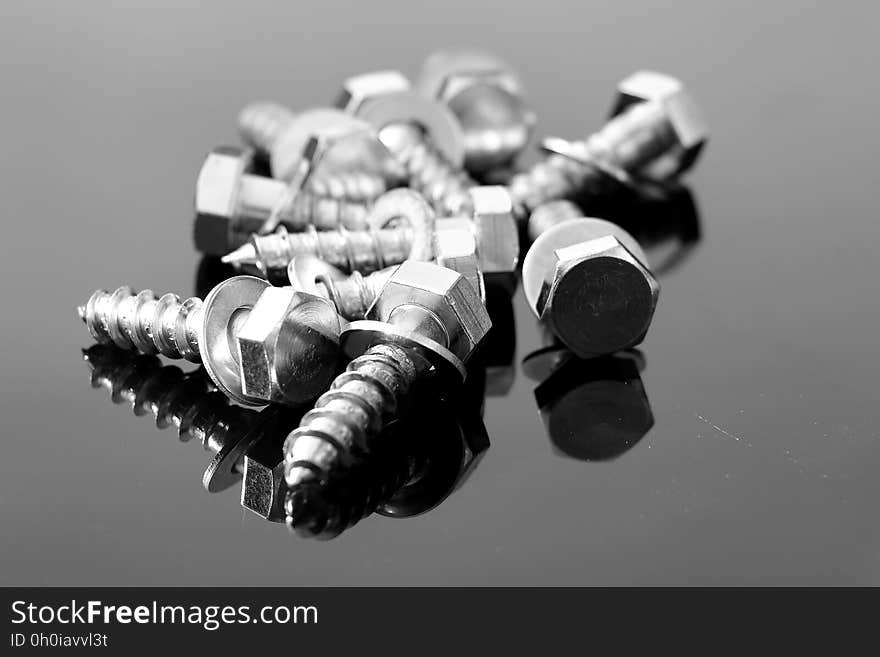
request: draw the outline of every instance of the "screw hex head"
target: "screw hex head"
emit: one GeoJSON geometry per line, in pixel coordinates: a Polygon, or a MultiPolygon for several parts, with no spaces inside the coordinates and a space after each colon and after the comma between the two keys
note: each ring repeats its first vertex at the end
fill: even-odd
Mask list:
{"type": "Polygon", "coordinates": [[[440,321],[448,338],[447,348],[461,361],[465,361],[488,333],[491,323],[484,304],[470,283],[461,274],[435,264],[412,261],[405,261],[391,276],[366,314],[366,319],[388,323],[396,309],[407,306],[419,306],[430,312],[440,321]]]}
{"type": "Polygon", "coordinates": [[[366,313],[365,320],[353,321],[342,334],[342,343],[346,353],[353,358],[362,354],[372,345],[378,343],[391,343],[415,350],[445,379],[462,381],[466,376],[464,363],[485,337],[491,327],[491,321],[485,306],[470,283],[460,274],[435,264],[415,261],[406,261],[394,271],[366,313]]]}
{"type": "Polygon", "coordinates": [[[578,356],[590,357],[612,352],[638,344],[643,340],[651,321],[659,293],[659,284],[643,263],[644,254],[632,236],[614,224],[598,219],[580,218],[564,221],[541,234],[530,249],[523,264],[523,290],[534,313],[578,356]]]}
{"type": "Polygon", "coordinates": [[[634,104],[645,102],[656,102],[663,106],[664,113],[676,139],[676,147],[660,157],[639,172],[641,177],[651,181],[661,183],[674,178],[693,166],[709,136],[709,130],[699,106],[679,79],[665,74],[649,71],[639,71],[627,77],[619,83],[616,97],[611,112],[611,117],[621,114],[634,104]]]}
{"type": "Polygon", "coordinates": [[[649,271],[614,237],[610,235],[559,249],[555,252],[557,260],[552,279],[544,282],[539,303],[540,317],[573,352],[582,358],[611,353],[636,345],[644,339],[651,321],[659,292],[659,286],[649,271]]]}
{"type": "Polygon", "coordinates": [[[524,102],[522,84],[512,68],[500,58],[485,52],[464,49],[455,51],[437,51],[426,59],[419,77],[418,90],[427,97],[436,99],[446,104],[462,125],[464,136],[467,168],[476,171],[485,171],[510,163],[528,142],[536,121],[535,113],[524,102]]]}
{"type": "Polygon", "coordinates": [[[235,229],[234,225],[241,180],[242,176],[250,170],[253,160],[253,152],[232,146],[221,146],[212,150],[206,157],[197,177],[195,197],[195,209],[196,219],[194,237],[197,251],[214,255],[221,255],[229,250],[230,238],[235,229]]]}
{"type": "Polygon", "coordinates": [[[518,229],[513,214],[513,203],[509,192],[505,186],[477,186],[469,190],[474,210],[473,220],[479,260],[482,271],[487,274],[496,273],[511,273],[515,271],[518,263],[520,250],[518,229]]]}
{"type": "Polygon", "coordinates": [[[268,288],[264,290],[236,335],[243,391],[249,396],[268,402],[301,403],[313,399],[326,389],[338,369],[340,321],[333,305],[326,299],[289,288],[268,288]]]}
{"type": "Polygon", "coordinates": [[[485,301],[485,288],[482,274],[477,254],[477,247],[471,220],[463,218],[446,218],[436,220],[434,234],[434,251],[437,264],[457,272],[464,276],[477,292],[481,299],[485,301]]]}

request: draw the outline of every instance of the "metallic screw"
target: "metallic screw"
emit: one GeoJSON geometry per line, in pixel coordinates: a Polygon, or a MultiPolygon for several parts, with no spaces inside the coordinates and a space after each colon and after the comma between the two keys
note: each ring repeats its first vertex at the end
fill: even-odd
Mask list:
{"type": "Polygon", "coordinates": [[[366,172],[325,176],[323,180],[311,180],[308,189],[291,194],[285,182],[250,173],[253,162],[252,152],[225,146],[214,149],[206,158],[197,178],[195,199],[196,221],[196,246],[199,251],[216,255],[223,255],[242,242],[242,237],[259,230],[273,213],[278,213],[280,223],[295,232],[312,225],[321,230],[341,228],[363,229],[369,205],[375,198],[372,187],[378,183],[384,190],[384,182],[366,172]],[[361,186],[364,198],[352,200],[352,192],[357,192],[361,186]]]}
{"type": "Polygon", "coordinates": [[[150,289],[137,293],[129,287],[120,287],[113,294],[98,289],[78,311],[93,338],[101,344],[114,344],[123,349],[201,362],[218,387],[234,400],[247,405],[262,405],[269,401],[300,403],[316,396],[334,373],[338,351],[339,319],[326,300],[289,290],[287,295],[258,278],[239,275],[218,284],[203,301],[194,297],[181,302],[177,295],[167,294],[158,298],[150,289]],[[249,355],[259,347],[267,352],[256,364],[242,357],[241,348],[246,338],[255,334],[263,340],[247,341],[249,355]],[[269,380],[257,395],[248,390],[254,386],[253,372],[260,372],[259,381],[269,380]]]}
{"type": "Polygon", "coordinates": [[[115,404],[129,403],[135,416],[152,414],[159,429],[174,426],[182,442],[194,438],[213,454],[214,458],[203,476],[203,485],[210,493],[223,490],[236,482],[242,471],[246,445],[242,443],[242,428],[256,417],[257,412],[229,404],[228,398],[217,390],[202,370],[185,373],[176,366],[163,366],[160,360],[154,356],[130,354],[111,345],[98,344],[83,350],[83,357],[90,369],[92,386],[106,388],[115,404]]]}
{"type": "Polygon", "coordinates": [[[372,231],[317,231],[312,227],[301,233],[290,233],[282,226],[272,234],[252,236],[249,243],[223,257],[222,262],[239,267],[255,267],[264,273],[285,268],[294,257],[301,255],[314,255],[334,266],[347,271],[374,271],[388,265],[400,263],[409,257],[412,240],[412,230],[407,228],[372,231]]]}
{"type": "Polygon", "coordinates": [[[406,259],[429,260],[433,255],[432,240],[434,225],[434,212],[419,193],[406,189],[396,189],[382,195],[370,210],[366,222],[370,230],[350,231],[343,230],[318,232],[312,228],[298,234],[290,234],[283,227],[268,235],[253,235],[249,243],[226,255],[222,261],[233,265],[255,267],[264,273],[286,269],[291,259],[298,255],[314,255],[335,267],[348,271],[370,272],[398,263],[406,259]]]}
{"type": "Polygon", "coordinates": [[[458,120],[462,129],[465,152],[465,166],[469,171],[484,175],[499,168],[509,166],[529,142],[536,119],[535,114],[524,101],[522,83],[508,64],[492,54],[471,50],[436,51],[426,59],[416,83],[417,90],[425,96],[443,102],[458,120]]]}
{"type": "Polygon", "coordinates": [[[453,217],[435,220],[433,213],[419,193],[406,189],[397,189],[384,194],[371,209],[365,221],[375,232],[349,231],[317,233],[313,231],[291,236],[285,229],[268,236],[253,236],[250,243],[227,255],[223,261],[245,267],[254,267],[265,273],[286,268],[294,257],[302,255],[315,255],[334,267],[350,272],[357,271],[365,273],[380,269],[384,265],[398,264],[404,259],[429,260],[436,257],[446,266],[465,274],[482,295],[482,274],[514,272],[519,259],[519,232],[513,218],[511,199],[505,188],[500,186],[472,187],[468,192],[472,200],[472,217],[453,217]],[[382,229],[390,224],[398,227],[393,229],[382,229]]]}
{"type": "Polygon", "coordinates": [[[583,217],[578,208],[568,201],[555,201],[536,208],[529,222],[529,236],[534,240],[524,260],[522,275],[524,293],[533,312],[565,345],[580,357],[594,357],[634,346],[643,340],[651,321],[659,293],[659,284],[645,265],[645,255],[635,239],[620,227],[603,220],[583,217]]]}
{"type": "Polygon", "coordinates": [[[708,130],[695,103],[685,91],[681,81],[659,73],[639,72],[623,80],[619,86],[618,97],[610,119],[603,127],[584,142],[546,141],[545,146],[552,152],[546,159],[511,180],[509,186],[519,219],[524,219],[539,205],[551,200],[570,197],[587,188],[603,188],[609,178],[637,186],[643,181],[659,184],[671,182],[694,164],[708,136],[708,130]]]}
{"type": "Polygon", "coordinates": [[[397,269],[370,308],[366,320],[352,322],[343,334],[343,349],[354,359],[304,417],[299,428],[292,432],[285,443],[285,478],[290,487],[309,480],[324,480],[334,471],[347,469],[361,457],[377,449],[376,443],[387,423],[403,411],[414,384],[428,377],[438,377],[441,384],[461,380],[465,377],[464,362],[484,338],[491,325],[485,306],[463,277],[447,269],[428,263],[407,261],[397,269]]]}
{"type": "MultiPolygon", "coordinates": [[[[343,318],[350,320],[363,319],[368,309],[397,268],[394,266],[370,273],[365,276],[356,271],[347,276],[339,269],[314,256],[302,255],[292,258],[287,269],[288,282],[295,289],[329,299],[343,318]]],[[[438,219],[435,225],[434,242],[435,262],[464,276],[485,302],[485,286],[470,220],[463,218],[438,219]]]]}
{"type": "Polygon", "coordinates": [[[446,216],[471,212],[468,188],[476,184],[463,170],[464,154],[464,141],[457,120],[443,104],[428,99],[410,89],[409,81],[397,71],[382,71],[356,76],[345,81],[337,106],[373,125],[381,141],[401,165],[411,187],[422,193],[439,214],[446,216]]]}

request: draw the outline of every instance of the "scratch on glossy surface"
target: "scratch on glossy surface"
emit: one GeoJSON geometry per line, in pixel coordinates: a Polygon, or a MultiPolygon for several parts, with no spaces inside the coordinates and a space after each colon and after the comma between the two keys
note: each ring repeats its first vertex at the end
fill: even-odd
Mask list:
{"type": "MultiPolygon", "coordinates": [[[[741,436],[736,435],[726,430],[698,413],[694,413],[694,417],[706,424],[722,435],[748,447],[753,448],[754,444],[741,436]]],[[[795,466],[801,474],[807,474],[807,470],[804,465],[788,448],[782,450],[785,459],[795,466]]]]}
{"type": "Polygon", "coordinates": [[[706,418],[700,415],[695,413],[694,416],[720,433],[736,441],[737,442],[741,442],[751,447],[753,445],[741,437],[731,433],[719,426],[713,423],[706,418]]]}

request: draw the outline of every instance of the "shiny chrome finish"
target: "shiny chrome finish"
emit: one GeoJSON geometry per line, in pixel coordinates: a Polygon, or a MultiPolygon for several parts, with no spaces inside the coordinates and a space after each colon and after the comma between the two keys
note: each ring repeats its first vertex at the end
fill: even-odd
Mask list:
{"type": "Polygon", "coordinates": [[[174,294],[158,298],[149,290],[138,293],[124,286],[111,294],[101,290],[94,293],[86,305],[79,308],[79,314],[94,338],[101,344],[114,344],[123,349],[149,354],[160,353],[171,358],[183,358],[202,363],[217,387],[232,399],[245,405],[256,406],[272,401],[302,403],[317,395],[335,371],[334,355],[338,355],[339,324],[321,315],[320,327],[316,329],[314,315],[289,307],[274,317],[284,336],[284,341],[274,343],[274,358],[269,367],[272,377],[286,394],[278,394],[275,388],[251,395],[245,386],[241,368],[250,368],[250,363],[242,363],[237,337],[248,324],[252,310],[262,299],[261,308],[274,304],[275,293],[264,280],[249,276],[237,276],[219,283],[205,299],[191,298],[183,302],[174,294]]]}
{"type": "Polygon", "coordinates": [[[626,231],[604,220],[584,217],[569,218],[579,212],[568,202],[558,202],[535,210],[528,230],[534,241],[523,262],[523,289],[529,306],[538,318],[570,349],[580,357],[592,357],[610,353],[637,345],[644,339],[651,322],[659,293],[659,284],[644,264],[645,257],[640,246],[626,231]]]}
{"type": "Polygon", "coordinates": [[[399,415],[407,403],[413,385],[425,378],[435,379],[440,384],[451,385],[465,376],[464,363],[482,341],[491,326],[484,304],[461,275],[433,264],[409,261],[400,266],[383,288],[364,320],[354,322],[343,332],[342,343],[346,353],[354,359],[303,419],[299,428],[290,434],[285,446],[286,479],[289,486],[327,477],[330,472],[346,468],[373,449],[386,424],[399,415]]]}

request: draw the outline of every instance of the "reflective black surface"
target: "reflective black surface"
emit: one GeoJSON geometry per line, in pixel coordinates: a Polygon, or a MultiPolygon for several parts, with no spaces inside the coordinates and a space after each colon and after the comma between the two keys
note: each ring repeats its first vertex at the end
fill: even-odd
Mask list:
{"type": "MultiPolygon", "coordinates": [[[[3,457],[0,461],[0,584],[453,584],[880,583],[878,386],[877,153],[877,7],[866,2],[817,7],[803,3],[545,3],[539,7],[445,3],[435,6],[387,4],[210,7],[11,3],[0,8],[0,76],[4,81],[0,188],[4,213],[2,384],[3,457]],[[605,458],[573,458],[548,433],[535,391],[547,376],[526,377],[522,359],[547,345],[518,291],[515,297],[515,379],[500,356],[487,371],[484,420],[492,445],[462,485],[428,513],[402,519],[372,515],[329,542],[305,539],[240,508],[238,484],[216,495],[205,492],[201,478],[212,456],[92,390],[81,350],[91,345],[74,309],[96,288],[124,284],[190,295],[199,258],[191,246],[193,182],[202,157],[214,144],[235,141],[234,118],[246,101],[272,97],[299,107],[333,99],[341,78],[365,69],[396,66],[413,75],[430,47],[465,43],[498,51],[520,69],[540,119],[539,134],[580,135],[603,120],[616,80],[644,65],[681,76],[704,105],[714,136],[688,185],[700,215],[696,225],[674,212],[639,231],[663,285],[652,331],[640,350],[644,359],[613,380],[634,382],[634,367],[650,411],[605,458]]],[[[591,383],[603,374],[583,364],[572,369],[574,383],[591,383]]],[[[572,388],[553,384],[551,399],[572,388]]]]}

